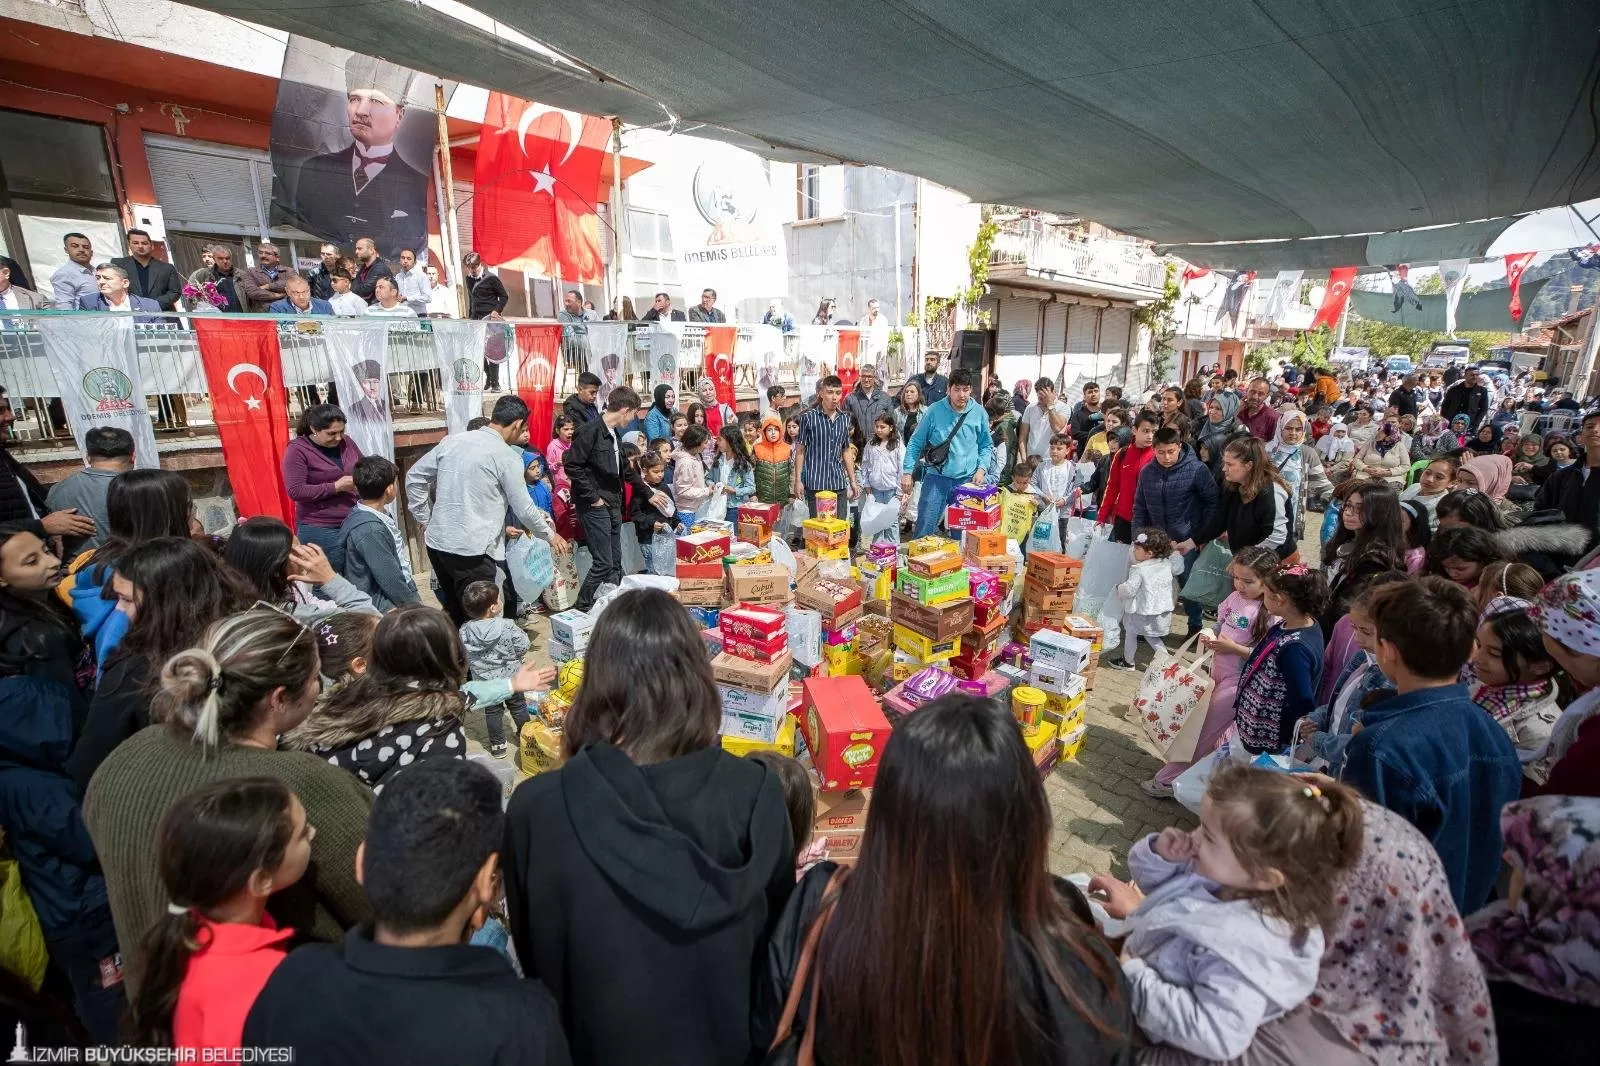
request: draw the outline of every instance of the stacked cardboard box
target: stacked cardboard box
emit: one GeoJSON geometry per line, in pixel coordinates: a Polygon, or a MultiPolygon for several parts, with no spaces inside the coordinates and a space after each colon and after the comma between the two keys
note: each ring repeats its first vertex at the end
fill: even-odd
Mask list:
{"type": "Polygon", "coordinates": [[[946,527],[950,530],[993,530],[999,528],[1001,515],[998,486],[987,484],[981,486],[969,483],[957,487],[952,494],[946,513],[946,527]]]}
{"type": "Polygon", "coordinates": [[[1081,561],[1059,553],[1035,551],[1027,559],[1022,593],[1024,606],[1020,634],[1027,635],[1045,627],[1060,628],[1072,609],[1081,574],[1081,561]]]}
{"type": "Polygon", "coordinates": [[[1089,642],[1091,647],[1087,664],[1079,673],[1083,676],[1088,690],[1093,690],[1103,641],[1103,630],[1094,620],[1081,615],[1070,615],[1059,628],[1063,632],[1089,642]]]}
{"type": "Polygon", "coordinates": [[[858,676],[807,678],[802,685],[802,698],[799,719],[801,731],[824,793],[873,787],[883,747],[888,741],[890,727],[881,707],[863,679],[858,676]]]}
{"type": "Polygon", "coordinates": [[[768,545],[781,515],[781,506],[776,504],[757,503],[740,504],[737,509],[736,533],[739,540],[761,547],[768,545]]]}
{"type": "Polygon", "coordinates": [[[723,650],[712,659],[712,671],[719,690],[723,711],[720,731],[723,736],[764,745],[778,745],[787,710],[788,681],[793,659],[788,643],[785,612],[760,604],[740,603],[721,611],[719,626],[723,650]]]}
{"type": "Polygon", "coordinates": [[[813,833],[826,841],[829,860],[851,867],[859,860],[872,794],[871,787],[837,791],[822,791],[817,798],[817,815],[813,833]]]}
{"type": "Polygon", "coordinates": [[[864,594],[859,582],[816,576],[796,590],[796,600],[799,605],[818,614],[822,631],[820,641],[824,672],[830,676],[862,675],[865,665],[857,650],[857,631],[855,623],[864,615],[864,594]]]}
{"type": "Polygon", "coordinates": [[[551,661],[558,664],[584,657],[595,620],[586,613],[575,610],[566,610],[550,617],[550,642],[548,648],[551,661]]]}
{"type": "Polygon", "coordinates": [[[850,527],[848,522],[831,516],[806,519],[802,524],[802,535],[807,553],[819,559],[834,559],[849,560],[849,550],[850,527]]]}
{"type": "Polygon", "coordinates": [[[724,559],[731,553],[732,537],[726,530],[715,528],[700,528],[676,538],[676,576],[678,580],[677,598],[686,605],[705,607],[720,607],[724,602],[724,559]]]}

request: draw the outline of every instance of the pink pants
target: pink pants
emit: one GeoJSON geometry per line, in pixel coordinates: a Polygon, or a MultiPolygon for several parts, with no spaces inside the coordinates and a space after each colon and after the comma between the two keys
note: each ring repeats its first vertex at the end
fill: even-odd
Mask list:
{"type": "Polygon", "coordinates": [[[1154,776],[1158,784],[1169,785],[1195,762],[1212,752],[1234,721],[1234,709],[1238,678],[1236,673],[1234,677],[1219,680],[1202,726],[1199,740],[1192,760],[1181,762],[1169,762],[1154,776]]]}

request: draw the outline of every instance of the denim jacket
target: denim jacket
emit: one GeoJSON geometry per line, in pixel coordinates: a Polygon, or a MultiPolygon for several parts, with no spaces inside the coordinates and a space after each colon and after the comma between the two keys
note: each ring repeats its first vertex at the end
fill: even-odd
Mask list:
{"type": "Polygon", "coordinates": [[[1392,687],[1369,653],[1359,649],[1339,675],[1328,703],[1319,707],[1307,717],[1315,730],[1296,751],[1296,757],[1337,777],[1345,764],[1345,752],[1357,724],[1362,721],[1362,703],[1372,692],[1392,687]],[[1352,684],[1356,687],[1349,693],[1344,715],[1334,730],[1330,728],[1333,711],[1345,689],[1352,684]]]}
{"type": "Polygon", "coordinates": [[[1454,684],[1423,689],[1376,703],[1363,713],[1363,729],[1349,742],[1342,779],[1378,803],[1405,818],[1426,835],[1441,858],[1458,909],[1464,914],[1477,911],[1486,901],[1500,869],[1502,846],[1499,815],[1504,804],[1520,797],[1521,769],[1515,748],[1501,727],[1471,701],[1464,685],[1454,684]]]}

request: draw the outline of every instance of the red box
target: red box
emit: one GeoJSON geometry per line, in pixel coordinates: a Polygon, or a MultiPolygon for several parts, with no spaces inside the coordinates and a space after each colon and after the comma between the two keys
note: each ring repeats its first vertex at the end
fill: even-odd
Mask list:
{"type": "Polygon", "coordinates": [[[780,504],[758,503],[747,503],[738,505],[737,512],[737,523],[758,523],[764,525],[769,531],[776,526],[781,515],[781,508],[780,504]]]}
{"type": "Polygon", "coordinates": [[[890,736],[890,726],[878,702],[862,677],[854,675],[810,679],[803,682],[803,710],[799,723],[825,791],[872,787],[882,751],[890,736]]]}
{"type": "Polygon", "coordinates": [[[1000,523],[1000,510],[997,505],[983,509],[977,509],[955,506],[947,506],[946,525],[948,529],[977,530],[988,530],[997,528],[1000,523]]]}
{"type": "Polygon", "coordinates": [[[963,652],[950,660],[951,672],[958,677],[969,680],[978,680],[991,668],[998,650],[997,646],[992,646],[986,650],[971,654],[967,650],[967,642],[963,640],[963,652]]]}
{"type": "Polygon", "coordinates": [[[751,641],[765,641],[777,635],[786,636],[786,612],[759,605],[741,602],[724,609],[719,616],[719,624],[725,639],[729,636],[741,637],[751,641]]]}
{"type": "Polygon", "coordinates": [[[729,533],[712,530],[707,530],[676,537],[676,558],[679,563],[701,563],[718,561],[728,555],[731,549],[732,538],[729,533]]]}
{"type": "Polygon", "coordinates": [[[1004,624],[1008,614],[1001,610],[1001,603],[984,603],[980,602],[974,604],[974,613],[973,628],[988,632],[1004,624]]]}
{"type": "Polygon", "coordinates": [[[724,564],[719,560],[707,562],[686,562],[681,560],[676,563],[675,576],[680,580],[710,580],[721,581],[724,576],[724,564]]]}
{"type": "Polygon", "coordinates": [[[724,651],[736,657],[757,662],[769,662],[788,650],[787,633],[782,631],[761,641],[722,630],[722,646],[724,651]]]}

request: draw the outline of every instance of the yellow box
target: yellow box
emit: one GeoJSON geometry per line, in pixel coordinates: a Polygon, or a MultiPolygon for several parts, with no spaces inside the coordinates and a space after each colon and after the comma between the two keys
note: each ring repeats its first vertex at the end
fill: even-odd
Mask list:
{"type": "Polygon", "coordinates": [[[1061,735],[1061,755],[1062,759],[1075,758],[1082,749],[1086,734],[1086,724],[1081,724],[1070,729],[1061,735]]]}
{"type": "Polygon", "coordinates": [[[1036,754],[1052,739],[1057,735],[1057,729],[1055,723],[1045,720],[1033,735],[1024,734],[1025,743],[1029,749],[1031,754],[1036,754]]]}
{"type": "Polygon", "coordinates": [[[834,547],[848,544],[850,531],[849,523],[839,518],[813,518],[804,520],[802,524],[802,536],[807,543],[814,543],[824,547],[834,547]]]}
{"type": "Polygon", "coordinates": [[[850,556],[848,543],[837,547],[824,548],[808,541],[806,545],[806,551],[818,560],[848,560],[850,556]]]}
{"type": "Polygon", "coordinates": [[[742,757],[756,751],[767,750],[794,757],[796,753],[796,722],[792,714],[786,714],[774,742],[766,743],[742,737],[725,736],[721,738],[721,744],[724,750],[733,755],[742,757]]]}
{"type": "Polygon", "coordinates": [[[558,768],[564,760],[562,752],[562,731],[540,719],[532,718],[519,729],[517,761],[518,767],[523,773],[531,776],[558,768]]]}
{"type": "Polygon", "coordinates": [[[836,677],[849,675],[860,676],[865,674],[865,661],[848,644],[834,648],[825,649],[824,654],[827,675],[836,677]]]}
{"type": "Polygon", "coordinates": [[[959,654],[961,641],[960,635],[942,640],[935,640],[897,623],[893,627],[893,639],[895,647],[925,664],[930,664],[949,660],[959,654]]]}
{"type": "Polygon", "coordinates": [[[1047,691],[1047,711],[1051,712],[1058,717],[1064,718],[1081,713],[1086,701],[1086,691],[1079,691],[1076,695],[1069,697],[1047,691]]]}

